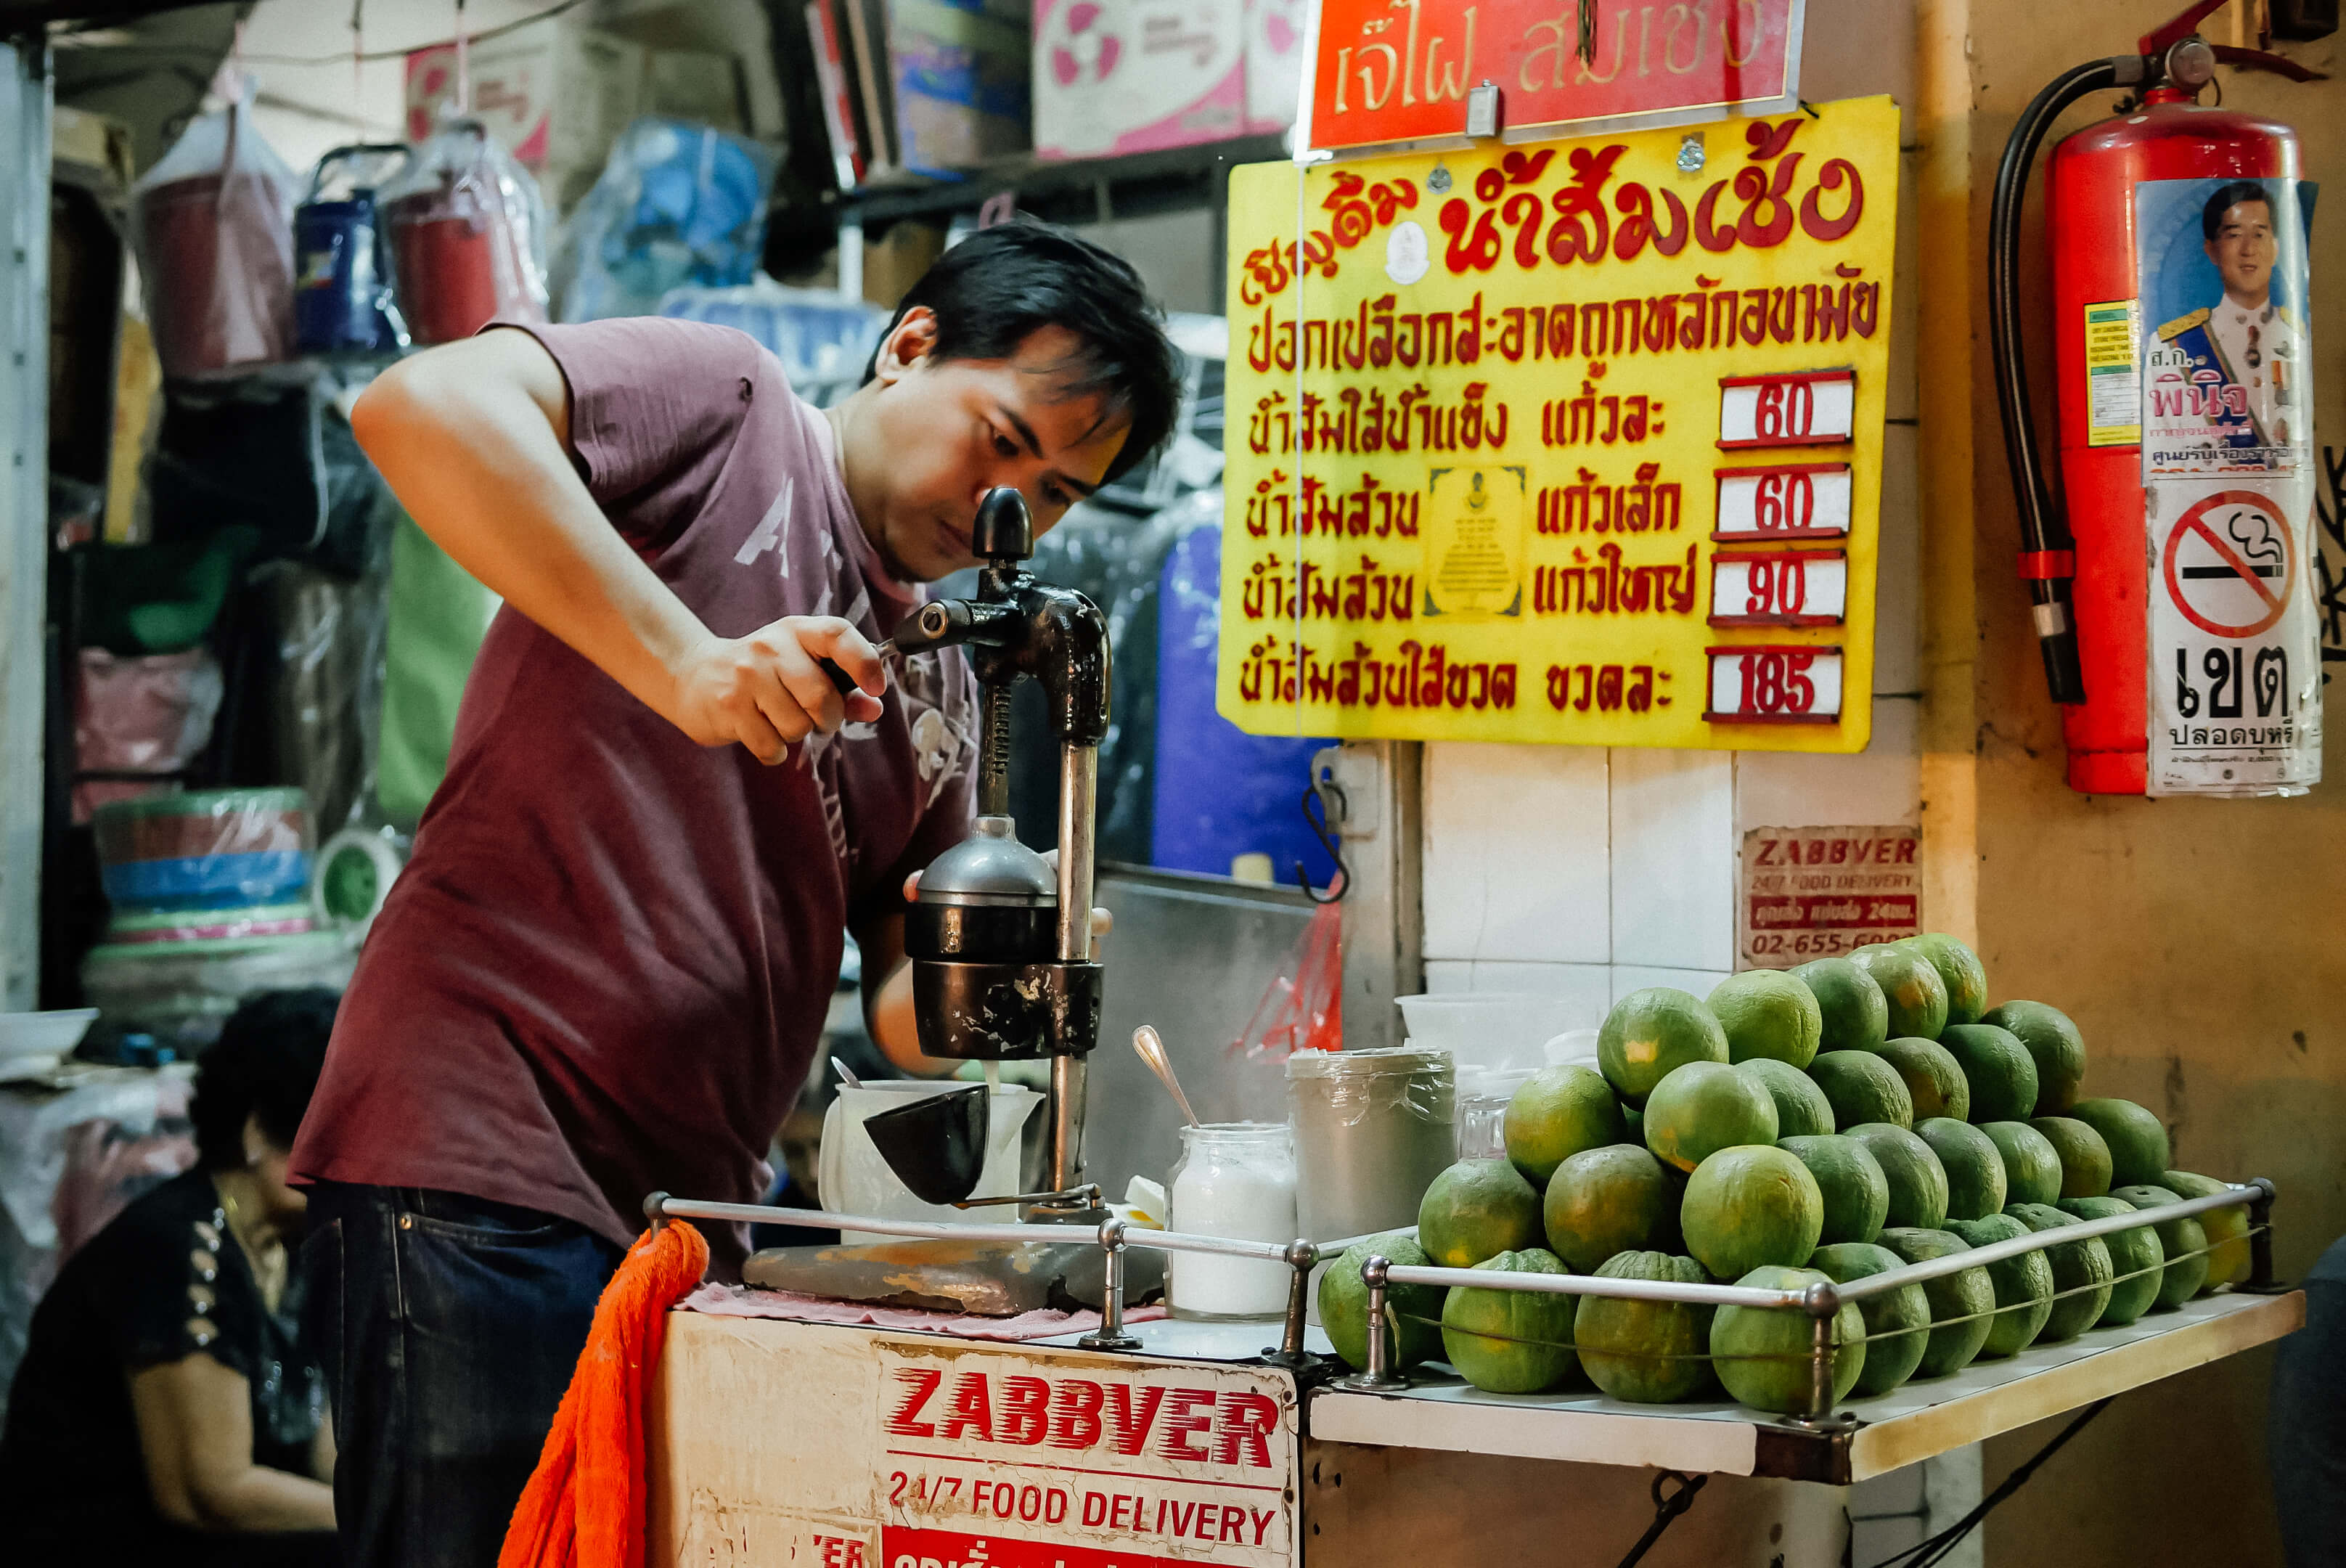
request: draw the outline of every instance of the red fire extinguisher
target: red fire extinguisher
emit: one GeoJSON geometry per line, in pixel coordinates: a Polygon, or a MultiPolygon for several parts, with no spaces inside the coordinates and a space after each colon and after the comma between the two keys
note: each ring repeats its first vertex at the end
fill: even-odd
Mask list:
{"type": "MultiPolygon", "coordinates": [[[[2020,116],[2001,158],[1991,212],[1990,308],[1993,354],[2006,453],[2018,499],[2024,546],[2019,559],[2053,699],[2061,706],[2070,787],[2086,793],[2192,793],[2192,782],[2160,787],[2159,763],[2171,738],[2187,752],[2198,730],[2166,711],[2162,678],[2187,680],[2180,693],[2196,717],[2209,700],[2226,713],[2226,692],[2207,690],[2191,649],[2180,678],[2152,665],[2149,596],[2158,589],[2159,517],[2147,518],[2144,382],[2142,352],[2188,329],[2144,318],[2157,304],[2141,297],[2141,248],[2178,237],[2137,233],[2137,188],[2151,181],[2211,181],[2210,206],[2226,191],[2293,192],[2301,160],[2296,133],[2282,124],[2196,101],[2219,62],[2307,81],[2320,75],[2273,53],[2208,44],[2193,29],[2223,0],[2202,0],[2139,41],[2136,53],[2080,64],[2048,84],[2020,116]],[[2050,127],[2066,107],[2096,91],[2127,89],[2115,114],[2063,139],[2051,156],[2045,213],[2054,308],[2062,505],[2056,504],[2037,450],[2018,314],[2020,216],[2032,162],[2050,127]]],[[[2300,23],[2290,36],[2322,36],[2335,26],[2335,8],[2300,23]]],[[[2200,370],[2213,407],[2226,391],[2217,370],[2200,370]]],[[[2318,672],[2301,672],[2317,695],[2311,729],[2318,778],[2318,672]]],[[[2300,790],[2208,787],[2208,794],[2294,793],[2300,790]]],[[[2284,323],[2302,321],[2302,298],[2280,311],[2284,323]]],[[[2223,787],[2234,773],[2208,765],[2205,776],[2223,787]]],[[[2270,719],[2289,700],[2279,693],[2265,701],[2270,719]]],[[[2201,619],[2221,627],[2228,611],[2211,607],[2201,619]]],[[[2300,430],[2290,440],[2310,441],[2310,403],[2300,430]]],[[[2183,574],[2206,571],[2187,551],[2183,574]]],[[[2195,207],[2189,247],[2200,245],[2195,207]]],[[[2229,707],[2242,708],[2238,681],[2229,707]]],[[[2245,725],[2217,738],[2252,733],[2245,725]]]]}

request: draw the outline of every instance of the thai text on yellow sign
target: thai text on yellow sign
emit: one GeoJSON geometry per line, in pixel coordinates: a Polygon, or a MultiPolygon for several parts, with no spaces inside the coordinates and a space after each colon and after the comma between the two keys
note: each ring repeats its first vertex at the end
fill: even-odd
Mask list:
{"type": "Polygon", "coordinates": [[[1219,709],[1256,733],[1857,751],[1869,736],[1878,512],[1896,209],[1898,109],[1872,97],[1776,118],[1463,152],[1235,170],[1230,186],[1228,388],[1219,709]]]}

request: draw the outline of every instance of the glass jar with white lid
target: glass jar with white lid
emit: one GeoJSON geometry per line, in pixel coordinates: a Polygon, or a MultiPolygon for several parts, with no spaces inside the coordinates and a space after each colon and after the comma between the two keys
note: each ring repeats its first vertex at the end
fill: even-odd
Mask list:
{"type": "MultiPolygon", "coordinates": [[[[1168,1228],[1176,1232],[1224,1238],[1286,1244],[1297,1237],[1296,1162],[1290,1128],[1282,1123],[1229,1123],[1182,1127],[1183,1151],[1168,1179],[1168,1228]]],[[[1173,1317],[1187,1319],[1229,1321],[1276,1317],[1286,1309],[1293,1271],[1282,1262],[1179,1251],[1168,1256],[1168,1300],[1173,1317]]]]}

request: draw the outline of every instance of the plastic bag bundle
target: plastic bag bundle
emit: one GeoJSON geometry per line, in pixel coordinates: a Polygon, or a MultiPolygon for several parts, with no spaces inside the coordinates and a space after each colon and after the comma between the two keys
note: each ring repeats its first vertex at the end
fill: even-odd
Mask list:
{"type": "Polygon", "coordinates": [[[301,178],[258,134],[241,101],[195,120],[172,148],[130,190],[132,230],[156,350],[167,376],[186,377],[217,374],[290,358],[292,340],[292,220],[301,178]]]}
{"type": "Polygon", "coordinates": [[[1282,1061],[1300,1052],[1335,1052],[1342,1050],[1341,993],[1342,990],[1341,903],[1320,905],[1291,952],[1284,972],[1266,988],[1245,1028],[1232,1044],[1233,1053],[1243,1056],[1264,1055],[1282,1061]]]}
{"type": "Polygon", "coordinates": [[[398,305],[414,343],[436,344],[467,338],[494,319],[539,323],[546,319],[545,212],[537,187],[530,175],[490,137],[480,120],[452,117],[417,148],[409,168],[377,195],[389,236],[398,305]]]}
{"type": "Polygon", "coordinates": [[[97,806],[109,800],[134,799],[166,789],[172,778],[189,765],[209,742],[225,691],[221,669],[209,649],[199,647],[146,657],[119,657],[99,647],[80,649],[75,709],[76,771],[111,777],[79,780],[73,789],[73,820],[86,824],[97,806]],[[142,782],[130,775],[153,775],[153,782],[142,782]]]}
{"type": "Polygon", "coordinates": [[[81,965],[80,979],[88,1002],[100,1009],[103,1027],[114,1033],[145,1032],[183,1057],[199,1055],[216,1039],[224,1022],[246,998],[260,992],[320,985],[338,992],[347,987],[355,964],[357,943],[349,932],[309,930],[288,934],[200,936],[159,942],[110,941],[91,950],[81,965]]]}
{"type": "Polygon", "coordinates": [[[570,322],[655,312],[668,291],[684,286],[723,287],[747,284],[756,276],[777,160],[772,150],[759,143],[688,121],[649,117],[636,120],[621,137],[597,181],[569,220],[560,267],[560,319],[570,322]]]}

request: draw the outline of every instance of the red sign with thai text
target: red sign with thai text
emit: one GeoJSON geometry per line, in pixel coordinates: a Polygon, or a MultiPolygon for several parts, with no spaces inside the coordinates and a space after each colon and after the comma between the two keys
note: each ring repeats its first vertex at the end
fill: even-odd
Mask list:
{"type": "Polygon", "coordinates": [[[1669,5],[1597,5],[1589,58],[1581,57],[1577,0],[1322,0],[1312,97],[1311,145],[1326,149],[1464,135],[1467,92],[1487,80],[1500,87],[1502,129],[1584,130],[1608,124],[1696,120],[1733,111],[1761,112],[1794,105],[1804,0],[1684,0],[1669,5]]]}
{"type": "Polygon", "coordinates": [[[1872,827],[1757,828],[1745,832],[1739,860],[1738,968],[1791,968],[1818,958],[1845,954],[1858,947],[1911,937],[1921,930],[1922,870],[1919,860],[1920,830],[1911,825],[1872,827]]]}

